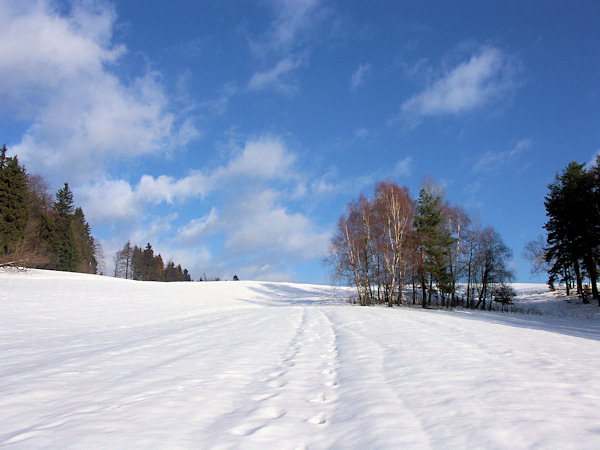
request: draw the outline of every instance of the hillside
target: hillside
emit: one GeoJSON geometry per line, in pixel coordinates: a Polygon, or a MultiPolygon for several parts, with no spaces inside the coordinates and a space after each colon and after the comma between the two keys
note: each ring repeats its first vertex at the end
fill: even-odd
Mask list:
{"type": "MultiPolygon", "coordinates": [[[[21,447],[111,447],[374,448],[531,447],[600,448],[600,430],[596,422],[600,412],[600,322],[593,306],[570,304],[547,308],[555,313],[527,315],[354,306],[344,303],[347,291],[323,286],[260,282],[158,283],[125,280],[89,275],[34,270],[26,272],[0,272],[0,444],[21,447]]],[[[522,285],[519,301],[549,305],[556,300],[541,287],[522,285]]]]}

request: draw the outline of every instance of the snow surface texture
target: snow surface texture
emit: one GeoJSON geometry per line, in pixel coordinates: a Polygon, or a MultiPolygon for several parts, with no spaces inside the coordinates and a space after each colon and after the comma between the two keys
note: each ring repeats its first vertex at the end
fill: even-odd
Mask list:
{"type": "Polygon", "coordinates": [[[223,448],[506,448],[600,448],[600,328],[597,320],[491,313],[428,311],[408,308],[362,307],[344,304],[348,291],[321,286],[258,282],[153,283],[37,270],[23,273],[0,273],[0,445],[21,448],[41,447],[114,448],[164,447],[223,448]]]}

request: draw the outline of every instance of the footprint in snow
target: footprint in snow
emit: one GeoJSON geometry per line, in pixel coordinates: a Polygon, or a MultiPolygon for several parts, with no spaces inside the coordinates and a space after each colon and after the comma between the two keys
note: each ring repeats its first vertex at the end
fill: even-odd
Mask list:
{"type": "Polygon", "coordinates": [[[259,425],[241,424],[232,429],[231,432],[236,435],[241,436],[248,436],[253,434],[257,431],[266,426],[266,424],[259,425]]]}
{"type": "Polygon", "coordinates": [[[320,392],[316,397],[311,400],[309,400],[313,403],[324,403],[328,402],[326,395],[322,392],[320,392]]]}
{"type": "Polygon", "coordinates": [[[267,419],[277,419],[284,416],[286,414],[285,411],[283,411],[275,407],[266,407],[257,411],[257,416],[267,419]]]}
{"type": "Polygon", "coordinates": [[[315,425],[322,425],[326,423],[326,419],[324,415],[325,414],[318,414],[308,419],[309,422],[315,425]]]}

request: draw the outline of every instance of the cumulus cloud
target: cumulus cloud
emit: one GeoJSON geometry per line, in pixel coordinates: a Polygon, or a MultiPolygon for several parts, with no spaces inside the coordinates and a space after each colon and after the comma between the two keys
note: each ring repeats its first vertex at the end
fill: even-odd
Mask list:
{"type": "Polygon", "coordinates": [[[291,213],[278,202],[279,193],[266,189],[250,193],[240,198],[230,210],[227,223],[232,224],[231,231],[225,242],[226,248],[237,255],[258,252],[265,252],[279,255],[279,258],[291,255],[308,259],[312,258],[316,255],[321,255],[326,251],[329,233],[319,232],[307,217],[299,213],[291,213]]]}
{"type": "Polygon", "coordinates": [[[484,154],[481,157],[473,166],[473,171],[478,172],[488,172],[498,170],[505,166],[512,161],[519,155],[530,148],[532,144],[531,139],[523,139],[517,143],[514,147],[503,151],[496,152],[488,151],[484,154]]]}
{"type": "Polygon", "coordinates": [[[515,65],[510,57],[497,48],[491,47],[483,47],[480,51],[470,57],[467,61],[460,63],[434,82],[424,90],[408,99],[403,103],[401,109],[404,116],[411,119],[448,114],[458,114],[473,110],[501,97],[517,86],[515,65]]]}
{"type": "Polygon", "coordinates": [[[0,6],[0,98],[32,124],[18,143],[11,148],[31,170],[38,171],[42,169],[58,177],[68,176],[72,181],[79,176],[99,175],[108,162],[167,150],[186,143],[199,135],[190,117],[179,117],[170,103],[158,72],[149,70],[126,84],[112,72],[126,51],[123,46],[113,43],[112,37],[116,16],[113,9],[102,3],[88,2],[76,3],[67,14],[62,14],[52,7],[51,2],[42,0],[37,2],[3,2],[0,6]]]}
{"type": "Polygon", "coordinates": [[[104,178],[79,186],[76,191],[80,197],[89,217],[99,222],[124,219],[137,215],[149,204],[154,204],[182,202],[195,197],[203,198],[215,190],[224,190],[242,180],[261,180],[294,179],[293,165],[296,160],[295,154],[286,149],[282,141],[277,138],[267,136],[248,140],[241,149],[236,149],[228,162],[211,170],[204,171],[196,170],[181,178],[165,175],[155,176],[144,174],[136,185],[127,181],[104,178]]]}
{"type": "Polygon", "coordinates": [[[366,78],[371,70],[371,65],[368,63],[364,64],[360,64],[356,71],[352,74],[350,82],[350,86],[351,90],[355,90],[359,87],[364,84],[366,78]]]}

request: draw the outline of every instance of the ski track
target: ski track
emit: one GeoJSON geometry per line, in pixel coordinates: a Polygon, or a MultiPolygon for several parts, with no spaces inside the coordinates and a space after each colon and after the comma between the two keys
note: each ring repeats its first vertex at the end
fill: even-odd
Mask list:
{"type": "Polygon", "coordinates": [[[270,283],[217,283],[161,285],[34,271],[32,276],[0,277],[6,288],[0,295],[0,446],[20,448],[43,447],[226,448],[600,448],[600,378],[598,334],[591,326],[584,336],[556,333],[552,322],[545,328],[538,317],[530,328],[527,320],[511,319],[515,326],[450,312],[347,306],[335,299],[340,295],[324,288],[270,283]]]}

